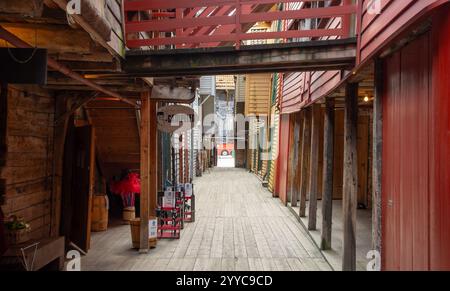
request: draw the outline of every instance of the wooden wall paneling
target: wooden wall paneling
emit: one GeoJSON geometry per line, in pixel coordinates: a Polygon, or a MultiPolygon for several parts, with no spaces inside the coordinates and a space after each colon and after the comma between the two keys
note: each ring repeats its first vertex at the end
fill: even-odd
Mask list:
{"type": "Polygon", "coordinates": [[[450,270],[450,249],[447,244],[450,240],[450,213],[449,209],[450,201],[450,171],[449,167],[450,155],[450,118],[448,113],[450,106],[450,88],[448,83],[450,74],[450,40],[447,35],[450,35],[450,5],[448,5],[433,16],[433,26],[432,30],[430,50],[432,62],[431,97],[430,113],[433,117],[431,120],[430,130],[431,134],[430,153],[430,214],[430,225],[432,226],[430,230],[430,270],[450,270]]]}

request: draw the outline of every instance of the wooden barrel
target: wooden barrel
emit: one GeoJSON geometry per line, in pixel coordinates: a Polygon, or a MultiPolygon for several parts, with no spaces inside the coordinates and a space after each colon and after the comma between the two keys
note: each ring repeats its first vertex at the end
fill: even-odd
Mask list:
{"type": "Polygon", "coordinates": [[[135,215],[135,207],[127,207],[123,209],[123,219],[125,223],[128,223],[136,218],[135,215]]]}
{"type": "MultiPolygon", "coordinates": [[[[140,218],[136,218],[132,220],[130,220],[130,224],[132,240],[132,246],[135,250],[140,248],[140,218]]],[[[157,239],[155,238],[149,238],[149,247],[152,248],[156,248],[157,244],[157,239]]],[[[149,218],[152,219],[152,217],[149,218]]]]}
{"type": "Polygon", "coordinates": [[[105,195],[95,195],[94,197],[93,195],[92,206],[91,231],[95,232],[105,231],[107,230],[108,222],[108,214],[109,204],[108,197],[105,195]]]}

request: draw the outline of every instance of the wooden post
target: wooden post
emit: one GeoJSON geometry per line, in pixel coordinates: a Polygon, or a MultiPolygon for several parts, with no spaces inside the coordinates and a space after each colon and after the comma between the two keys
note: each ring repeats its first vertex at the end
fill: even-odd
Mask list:
{"type": "Polygon", "coordinates": [[[299,163],[300,153],[300,139],[301,129],[300,131],[301,123],[301,113],[295,113],[294,118],[294,122],[293,141],[292,146],[293,144],[293,150],[292,152],[293,156],[291,157],[292,163],[291,173],[292,177],[292,183],[290,184],[291,190],[290,188],[291,198],[291,207],[297,207],[299,195],[300,177],[301,172],[300,172],[298,167],[299,163]]]}
{"type": "Polygon", "coordinates": [[[375,97],[374,101],[373,124],[373,175],[372,180],[373,184],[372,215],[372,244],[373,250],[376,250],[381,253],[381,235],[382,199],[381,195],[382,177],[382,164],[383,128],[382,130],[383,122],[383,114],[382,101],[384,82],[383,71],[384,73],[383,62],[380,58],[375,61],[375,97]]]}
{"type": "Polygon", "coordinates": [[[326,250],[331,249],[332,243],[331,237],[332,231],[332,217],[333,195],[333,184],[334,178],[333,174],[334,166],[334,140],[335,122],[334,99],[330,98],[326,98],[326,103],[324,123],[324,151],[323,174],[322,209],[322,222],[321,245],[321,249],[326,250]]]}
{"type": "Polygon", "coordinates": [[[155,217],[156,215],[157,204],[158,184],[158,130],[157,119],[158,101],[150,99],[150,115],[149,120],[150,130],[149,151],[150,149],[149,168],[149,179],[150,183],[149,188],[149,216],[155,217]]]}
{"type": "Polygon", "coordinates": [[[293,163],[293,159],[292,158],[294,154],[294,119],[292,114],[290,114],[289,117],[289,147],[288,158],[287,181],[287,187],[286,191],[287,199],[286,199],[288,203],[292,203],[292,195],[291,190],[294,188],[292,187],[293,181],[294,173],[293,171],[295,167],[293,163]]]}
{"type": "Polygon", "coordinates": [[[317,207],[318,187],[319,165],[319,157],[320,127],[320,120],[321,108],[320,104],[314,104],[312,107],[312,134],[311,138],[310,165],[310,173],[309,196],[309,209],[308,230],[317,230],[317,207]]]}
{"type": "Polygon", "coordinates": [[[148,93],[143,93],[141,97],[141,106],[140,145],[140,171],[141,183],[140,206],[140,253],[147,253],[149,249],[149,215],[150,183],[150,142],[150,99],[148,93]]]}
{"type": "Polygon", "coordinates": [[[345,107],[344,132],[344,162],[343,185],[343,226],[344,230],[343,235],[343,258],[342,267],[343,271],[356,271],[356,221],[357,201],[358,179],[357,148],[357,133],[358,111],[358,83],[347,84],[346,90],[345,107]]]}
{"type": "Polygon", "coordinates": [[[302,152],[301,175],[300,200],[300,206],[299,217],[306,217],[306,202],[308,187],[309,176],[309,171],[311,148],[311,119],[312,117],[311,108],[306,108],[304,111],[303,132],[302,145],[302,152]]]}

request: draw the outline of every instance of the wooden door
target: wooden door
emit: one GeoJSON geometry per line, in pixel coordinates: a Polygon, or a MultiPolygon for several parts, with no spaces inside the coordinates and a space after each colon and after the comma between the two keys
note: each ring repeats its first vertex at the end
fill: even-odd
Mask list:
{"type": "Polygon", "coordinates": [[[91,207],[94,183],[95,167],[95,148],[94,131],[91,125],[75,128],[74,158],[73,163],[72,186],[71,204],[72,212],[70,240],[84,251],[88,251],[90,247],[91,219],[91,207]]]}

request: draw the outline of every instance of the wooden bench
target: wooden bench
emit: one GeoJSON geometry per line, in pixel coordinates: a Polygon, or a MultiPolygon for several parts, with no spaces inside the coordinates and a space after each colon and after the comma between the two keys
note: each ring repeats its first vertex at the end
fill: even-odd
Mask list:
{"type": "Polygon", "coordinates": [[[25,253],[29,256],[28,261],[31,266],[31,263],[35,248],[31,246],[38,242],[36,251],[32,271],[45,270],[63,270],[65,259],[65,241],[64,237],[57,237],[55,238],[48,238],[39,240],[35,240],[11,247],[7,251],[0,259],[0,270],[26,270],[21,262],[23,261],[21,249],[29,247],[25,253]]]}

